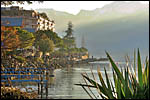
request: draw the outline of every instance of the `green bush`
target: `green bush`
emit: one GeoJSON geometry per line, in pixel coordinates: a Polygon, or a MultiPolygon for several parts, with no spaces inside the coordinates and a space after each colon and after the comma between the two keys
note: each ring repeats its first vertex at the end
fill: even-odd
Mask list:
{"type": "MultiPolygon", "coordinates": [[[[91,90],[91,88],[96,88],[98,92],[101,97],[101,98],[106,99],[149,99],[149,61],[146,57],[145,63],[142,67],[141,60],[139,49],[138,48],[137,58],[137,62],[136,61],[136,58],[134,54],[134,71],[130,69],[128,65],[125,68],[124,73],[121,72],[123,72],[122,70],[120,71],[118,66],[115,63],[109,54],[106,51],[107,57],[108,57],[113,69],[113,79],[114,85],[113,85],[111,80],[109,80],[107,72],[105,68],[103,69],[105,70],[106,82],[104,80],[100,71],[100,69],[97,70],[100,81],[101,84],[97,83],[96,80],[94,80],[88,77],[87,74],[82,74],[84,80],[89,80],[90,84],[86,84],[88,83],[85,81],[87,83],[85,84],[74,84],[77,85],[82,86],[82,87],[88,94],[91,98],[93,98],[92,95],[96,98],[98,98],[93,93],[91,90]],[[136,76],[136,63],[137,63],[137,74],[139,76],[136,76]],[[89,93],[89,91],[84,87],[88,87],[91,93],[89,93]],[[142,69],[143,66],[143,71],[142,69]]],[[[131,65],[130,68],[132,67],[131,65]]],[[[135,52],[133,53],[135,54],[135,52]]]]}

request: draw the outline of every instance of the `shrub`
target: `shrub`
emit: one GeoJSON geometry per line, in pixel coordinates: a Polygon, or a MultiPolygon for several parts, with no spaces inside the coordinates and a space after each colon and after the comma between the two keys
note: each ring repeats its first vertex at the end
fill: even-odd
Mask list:
{"type": "MultiPolygon", "coordinates": [[[[128,65],[125,67],[124,73],[121,72],[119,68],[115,63],[110,55],[106,52],[107,57],[108,57],[113,69],[113,79],[114,85],[113,85],[111,80],[109,80],[107,72],[105,68],[103,69],[105,70],[106,82],[104,80],[100,71],[100,69],[97,70],[100,81],[101,84],[97,83],[96,80],[94,80],[88,77],[87,74],[82,74],[84,80],[89,80],[87,81],[91,83],[89,84],[88,85],[86,81],[86,84],[74,84],[81,86],[88,94],[93,99],[92,94],[97,98],[93,93],[90,88],[96,88],[100,96],[104,99],[149,99],[149,61],[146,57],[145,63],[146,64],[142,66],[140,54],[139,50],[138,48],[137,59],[137,68],[138,76],[136,76],[136,58],[134,55],[134,66],[133,66],[135,70],[134,71],[130,69],[128,65]],[[91,93],[89,93],[89,91],[84,87],[88,87],[91,93]],[[143,67],[144,68],[142,71],[142,67],[143,67]]],[[[131,65],[130,68],[132,67],[131,65]]],[[[135,52],[134,53],[135,55],[135,52]]]]}
{"type": "Polygon", "coordinates": [[[35,99],[38,97],[37,93],[34,93],[36,92],[30,93],[24,92],[17,88],[11,87],[2,87],[1,85],[1,99],[35,99]]]}

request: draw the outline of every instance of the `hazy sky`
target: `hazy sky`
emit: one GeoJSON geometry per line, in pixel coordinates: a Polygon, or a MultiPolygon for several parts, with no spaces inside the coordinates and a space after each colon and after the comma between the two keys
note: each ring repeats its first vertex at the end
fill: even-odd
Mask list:
{"type": "MultiPolygon", "coordinates": [[[[63,11],[73,14],[77,14],[81,9],[88,10],[94,10],[94,9],[103,7],[103,6],[112,2],[114,1],[45,1],[42,3],[34,2],[33,4],[29,5],[28,4],[22,5],[18,5],[21,6],[25,9],[29,9],[27,10],[33,9],[33,10],[41,8],[51,8],[58,11],[63,11]]],[[[149,1],[141,1],[139,2],[145,3],[149,3],[149,1]]]]}

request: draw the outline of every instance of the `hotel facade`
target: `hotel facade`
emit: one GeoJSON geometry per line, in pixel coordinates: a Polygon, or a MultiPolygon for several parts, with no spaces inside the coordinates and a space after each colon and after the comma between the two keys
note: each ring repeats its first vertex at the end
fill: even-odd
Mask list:
{"type": "Polygon", "coordinates": [[[50,30],[54,31],[56,29],[54,28],[55,24],[54,21],[49,19],[48,17],[46,18],[43,17],[42,14],[37,12],[33,10],[25,10],[21,7],[17,6],[13,6],[9,7],[1,7],[1,26],[10,27],[19,27],[23,29],[33,33],[39,30],[50,30]]]}

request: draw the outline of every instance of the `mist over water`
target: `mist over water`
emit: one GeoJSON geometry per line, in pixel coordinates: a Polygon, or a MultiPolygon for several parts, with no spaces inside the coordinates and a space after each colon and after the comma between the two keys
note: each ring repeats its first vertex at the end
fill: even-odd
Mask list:
{"type": "MultiPolygon", "coordinates": [[[[93,77],[91,73],[91,68],[94,75],[94,76],[98,83],[100,83],[99,78],[97,72],[97,68],[99,67],[105,82],[106,78],[105,80],[104,66],[106,68],[109,78],[109,79],[113,81],[112,68],[107,60],[107,62],[103,61],[105,62],[93,62],[88,64],[84,64],[74,65],[73,67],[60,69],[56,69],[54,72],[55,77],[51,80],[51,85],[49,85],[48,90],[48,99],[91,99],[87,93],[86,93],[82,87],[73,84],[85,83],[82,77],[81,73],[87,73],[89,77],[93,79],[93,77]]],[[[27,88],[31,87],[35,89],[33,90],[37,90],[37,85],[26,85],[27,88]]],[[[94,94],[98,97],[96,98],[100,98],[96,89],[92,89],[94,94]]],[[[123,67],[124,69],[123,65],[126,63],[122,62],[122,63],[120,62],[119,68],[123,67]]],[[[44,98],[46,98],[44,94],[43,97],[44,98]]],[[[39,96],[40,98],[40,95],[39,96]]]]}
{"type": "MultiPolygon", "coordinates": [[[[52,52],[47,51],[50,55],[49,57],[44,55],[45,51],[38,50],[38,53],[43,52],[43,58],[41,57],[38,59],[31,61],[33,64],[37,62],[37,65],[34,65],[34,67],[45,67],[54,69],[54,73],[50,73],[53,77],[49,77],[48,81],[50,81],[48,85],[48,99],[90,99],[90,97],[82,87],[74,84],[85,83],[81,74],[83,73],[87,73],[89,77],[93,79],[92,73],[93,73],[98,83],[101,83],[98,76],[97,69],[99,67],[105,82],[106,80],[105,76],[104,67],[105,67],[107,71],[109,79],[113,82],[113,78],[112,67],[109,61],[100,61],[90,62],[87,64],[80,64],[68,65],[75,63],[73,62],[80,61],[76,63],[92,60],[88,58],[107,58],[106,53],[107,51],[116,64],[119,65],[119,69],[123,68],[124,71],[126,63],[126,56],[129,56],[129,60],[130,60],[129,64],[133,64],[134,56],[134,50],[136,50],[136,62],[137,60],[137,52],[139,47],[142,65],[144,64],[147,56],[149,60],[149,4],[142,4],[139,2],[127,2],[129,3],[123,1],[119,2],[116,1],[105,6],[101,8],[97,8],[93,10],[87,11],[89,10],[82,10],[77,14],[75,15],[64,12],[53,10],[55,9],[38,9],[35,11],[40,12],[45,12],[47,16],[50,20],[54,20],[55,24],[55,31],[57,35],[61,37],[60,39],[63,45],[64,46],[57,47],[57,43],[53,46],[55,50],[52,52]],[[67,35],[66,33],[70,34],[67,28],[72,30],[71,35],[67,35]],[[68,38],[65,45],[65,34],[68,38]],[[79,52],[86,48],[86,52],[79,52]],[[68,22],[72,23],[70,29],[68,22]],[[85,47],[85,48],[77,49],[81,47],[85,47]],[[82,41],[84,36],[84,42],[82,41]],[[43,66],[41,62],[45,64],[43,66]],[[71,45],[67,44],[71,43],[71,45]]],[[[17,82],[19,83],[15,85],[23,91],[27,90],[24,88],[33,88],[32,90],[38,91],[38,84],[26,84],[17,82]]],[[[37,41],[44,40],[47,38],[45,34],[41,37],[37,37],[37,41]]],[[[92,89],[97,98],[101,98],[98,93],[96,89],[92,89]]],[[[21,64],[22,67],[26,67],[25,63],[22,64],[18,63],[17,68],[18,70],[21,64]]],[[[44,94],[42,99],[46,99],[46,91],[44,86],[44,94]]],[[[12,63],[8,60],[12,59],[8,53],[8,58],[7,64],[12,63]]],[[[47,33],[49,40],[54,37],[47,33]]],[[[45,47],[47,48],[50,47],[50,45],[45,47]]],[[[129,66],[130,70],[133,67],[129,66]]],[[[38,41],[36,45],[40,44],[38,41]]],[[[32,65],[30,64],[27,66],[29,67],[32,65]]],[[[43,43],[42,46],[46,46],[43,43]]],[[[16,59],[22,59],[16,57],[16,59]]],[[[41,97],[40,93],[38,97],[41,97]]],[[[56,42],[58,38],[57,37],[55,42],[56,42]]]]}
{"type": "Polygon", "coordinates": [[[88,50],[91,56],[98,58],[102,57],[106,57],[105,50],[109,52],[114,59],[118,61],[118,60],[125,61],[124,56],[128,54],[132,56],[129,57],[133,57],[133,50],[139,48],[140,50],[142,59],[146,59],[144,58],[149,55],[149,4],[143,4],[139,2],[123,2],[125,1],[120,2],[116,1],[106,5],[102,8],[96,8],[98,9],[87,11],[89,10],[82,10],[76,15],[71,15],[71,14],[49,9],[46,10],[40,9],[37,11],[46,12],[48,16],[56,21],[56,31],[57,31],[59,35],[63,37],[65,34],[64,30],[66,30],[68,21],[72,21],[73,25],[73,30],[74,30],[73,34],[76,39],[76,41],[77,47],[81,47],[82,41],[82,36],[84,36],[85,40],[85,46],[88,50]],[[59,20],[62,19],[64,20],[59,20]]]}

